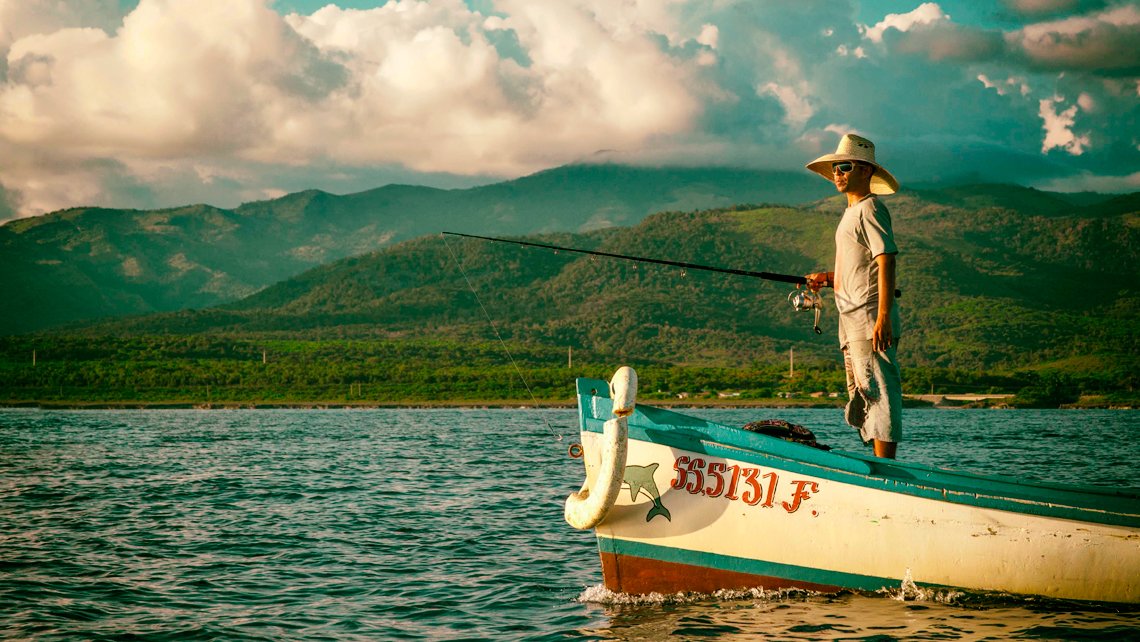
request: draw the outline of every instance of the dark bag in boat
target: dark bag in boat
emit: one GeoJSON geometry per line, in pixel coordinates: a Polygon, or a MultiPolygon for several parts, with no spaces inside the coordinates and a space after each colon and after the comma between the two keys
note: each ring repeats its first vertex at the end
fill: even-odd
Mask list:
{"type": "Polygon", "coordinates": [[[830,450],[829,446],[818,443],[813,432],[802,426],[790,423],[784,420],[773,419],[751,422],[743,426],[744,430],[758,433],[809,446],[823,450],[830,450]]]}

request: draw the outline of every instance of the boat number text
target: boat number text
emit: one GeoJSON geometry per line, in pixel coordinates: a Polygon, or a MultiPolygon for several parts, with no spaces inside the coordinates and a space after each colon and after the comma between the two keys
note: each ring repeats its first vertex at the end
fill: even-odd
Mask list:
{"type": "Polygon", "coordinates": [[[786,500],[776,503],[776,494],[781,482],[776,472],[761,473],[759,468],[730,465],[722,462],[707,462],[703,459],[680,456],[675,461],[673,467],[677,474],[670,484],[673,489],[686,491],[692,494],[713,497],[723,496],[734,501],[741,501],[749,505],[769,508],[779,505],[790,514],[798,511],[802,503],[819,490],[816,482],[793,479],[791,496],[786,500]]]}

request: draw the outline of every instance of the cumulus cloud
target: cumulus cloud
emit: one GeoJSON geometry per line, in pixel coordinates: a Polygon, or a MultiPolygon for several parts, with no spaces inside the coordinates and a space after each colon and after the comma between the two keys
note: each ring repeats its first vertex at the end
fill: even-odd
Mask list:
{"type": "Polygon", "coordinates": [[[757,89],[757,93],[761,95],[767,94],[777,97],[784,110],[784,120],[789,124],[795,127],[802,127],[815,113],[808,99],[796,88],[780,85],[774,82],[770,82],[757,89]]]}
{"type": "Polygon", "coordinates": [[[715,50],[719,39],[719,30],[715,25],[709,24],[703,24],[700,33],[696,39],[697,42],[715,50]]]}
{"type": "Polygon", "coordinates": [[[1048,99],[1039,100],[1039,115],[1042,119],[1045,136],[1041,151],[1045,153],[1054,148],[1060,148],[1073,155],[1079,156],[1084,153],[1086,147],[1089,143],[1089,135],[1075,135],[1072,129],[1079,107],[1074,105],[1060,111],[1056,110],[1064,100],[1061,96],[1048,99]]]}
{"type": "Polygon", "coordinates": [[[1022,55],[1031,67],[1046,70],[1080,70],[1110,75],[1125,75],[1134,76],[1140,72],[1140,5],[1126,4],[1105,11],[1053,21],[1031,24],[1007,36],[1008,46],[1022,55]]]}
{"type": "MultiPolygon", "coordinates": [[[[870,42],[886,48],[892,53],[922,56],[934,62],[948,61],[976,61],[992,59],[1003,54],[1005,46],[1001,34],[996,31],[960,25],[937,3],[927,2],[905,14],[889,14],[875,25],[861,27],[862,36],[870,42]]],[[[841,47],[840,53],[844,55],[848,53],[845,47],[841,47]]]]}
{"type": "Polygon", "coordinates": [[[901,32],[906,32],[920,25],[930,25],[950,21],[950,16],[945,13],[937,3],[925,2],[910,12],[901,14],[888,14],[879,22],[872,26],[864,28],[864,36],[874,42],[882,42],[884,33],[892,29],[901,32]]]}
{"type": "Polygon", "coordinates": [[[113,35],[95,28],[72,28],[25,37],[12,43],[8,53],[10,79],[0,96],[0,136],[15,143],[48,147],[64,147],[97,155],[162,158],[202,153],[229,153],[249,148],[273,133],[274,117],[285,111],[304,108],[344,81],[340,67],[291,30],[272,11],[256,2],[238,3],[205,0],[191,4],[174,0],[144,0],[113,35]]]}
{"type": "MultiPolygon", "coordinates": [[[[1016,89],[1018,94],[1022,96],[1026,96],[1032,91],[1030,86],[1023,77],[1011,76],[1002,81],[991,79],[986,73],[981,73],[977,75],[977,80],[983,84],[987,89],[992,89],[1000,95],[1006,95],[1012,89],[1016,89]]],[[[1082,96],[1088,96],[1082,93],[1082,96]]]]}
{"type": "Polygon", "coordinates": [[[354,162],[398,161],[418,170],[469,173],[475,170],[511,174],[539,169],[608,147],[625,148],[639,145],[651,137],[685,131],[700,108],[688,89],[689,69],[660,46],[645,25],[657,25],[673,39],[679,38],[653,11],[640,15],[615,9],[609,4],[499,2],[508,17],[485,21],[458,1],[432,4],[396,2],[363,14],[329,6],[310,17],[290,16],[290,24],[322,50],[349,58],[353,81],[350,91],[334,95],[333,114],[347,116],[354,130],[335,139],[336,149],[327,149],[327,114],[312,112],[310,121],[298,124],[303,135],[282,137],[286,145],[310,148],[354,162]],[[488,37],[488,31],[507,32],[526,55],[525,65],[501,54],[488,37]]]}

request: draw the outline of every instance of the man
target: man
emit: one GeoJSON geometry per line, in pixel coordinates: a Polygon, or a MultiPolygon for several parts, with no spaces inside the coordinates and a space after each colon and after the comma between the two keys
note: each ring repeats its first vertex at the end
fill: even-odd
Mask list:
{"type": "Polygon", "coordinates": [[[833,287],[839,315],[839,339],[844,358],[849,399],[845,414],[848,423],[858,429],[865,444],[872,444],[877,457],[894,458],[902,435],[901,416],[901,377],[896,358],[896,350],[901,329],[895,295],[896,256],[898,249],[894,240],[890,215],[886,207],[875,195],[895,193],[899,186],[897,179],[875,162],[875,145],[865,138],[849,134],[843,136],[835,153],[825,155],[806,165],[808,169],[833,182],[839,192],[846,194],[848,206],[836,230],[836,250],[834,271],[807,275],[807,286],[816,292],[822,287],[833,287]]]}

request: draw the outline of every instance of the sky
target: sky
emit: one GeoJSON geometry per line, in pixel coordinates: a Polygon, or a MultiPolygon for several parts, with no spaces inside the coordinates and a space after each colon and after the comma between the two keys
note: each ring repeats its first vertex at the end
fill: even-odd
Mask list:
{"type": "Polygon", "coordinates": [[[397,182],[453,189],[506,180],[571,163],[612,162],[642,165],[710,165],[799,171],[814,158],[834,150],[842,133],[858,133],[875,141],[879,160],[905,187],[943,181],[1011,182],[1056,191],[1140,192],[1140,0],[889,0],[99,0],[0,0],[0,221],[80,206],[151,209],[202,202],[224,208],[313,188],[343,195],[397,182]]]}

